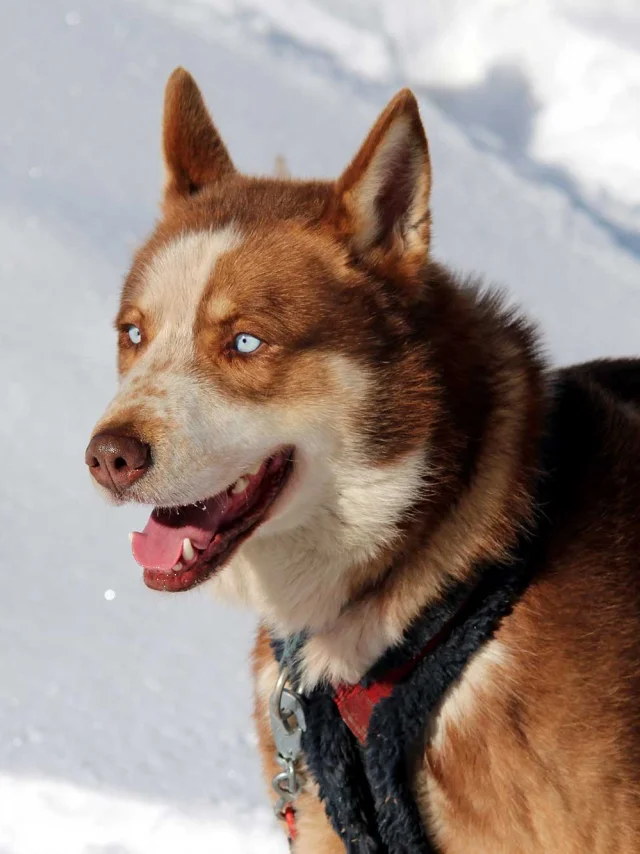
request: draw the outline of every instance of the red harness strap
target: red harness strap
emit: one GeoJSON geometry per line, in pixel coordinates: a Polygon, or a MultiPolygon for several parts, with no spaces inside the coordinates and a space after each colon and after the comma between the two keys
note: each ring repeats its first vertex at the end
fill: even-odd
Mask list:
{"type": "Polygon", "coordinates": [[[372,715],[376,705],[382,700],[390,696],[395,686],[406,678],[424,657],[428,655],[444,638],[451,630],[455,621],[459,618],[464,606],[433,636],[429,640],[420,652],[412,659],[399,666],[388,671],[382,679],[373,682],[366,688],[359,683],[353,685],[341,684],[336,688],[334,700],[343,721],[361,744],[365,744],[372,715]]]}
{"type": "Polygon", "coordinates": [[[295,842],[297,834],[295,810],[292,804],[287,804],[284,809],[282,814],[287,826],[291,842],[295,842]]]}

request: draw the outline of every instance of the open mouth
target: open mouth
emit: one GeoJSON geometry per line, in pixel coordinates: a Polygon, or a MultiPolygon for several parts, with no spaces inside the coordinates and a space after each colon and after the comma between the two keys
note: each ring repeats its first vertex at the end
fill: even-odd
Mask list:
{"type": "Polygon", "coordinates": [[[264,520],[269,509],[283,489],[290,476],[293,464],[293,452],[290,448],[278,452],[241,477],[226,490],[197,504],[179,507],[154,509],[143,532],[136,532],[131,535],[133,557],[144,569],[143,580],[151,589],[174,592],[187,590],[205,581],[224,565],[241,543],[245,541],[264,520]]]}

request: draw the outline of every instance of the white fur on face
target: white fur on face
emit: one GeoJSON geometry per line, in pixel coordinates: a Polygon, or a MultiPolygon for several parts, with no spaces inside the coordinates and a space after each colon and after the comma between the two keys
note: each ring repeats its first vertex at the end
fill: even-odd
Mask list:
{"type": "MultiPolygon", "coordinates": [[[[329,454],[308,452],[303,457],[305,471],[301,477],[300,492],[281,519],[265,525],[235,556],[229,568],[213,581],[222,594],[247,601],[280,633],[286,634],[304,629],[321,632],[334,624],[351,594],[354,568],[367,565],[378,557],[382,549],[394,544],[400,524],[424,490],[425,461],[422,450],[413,452],[393,464],[379,465],[368,462],[355,442],[329,454]]],[[[322,656],[315,669],[310,659],[314,641],[314,637],[305,645],[305,664],[309,687],[333,675],[327,668],[327,658],[322,656]]],[[[358,652],[358,643],[343,650],[351,663],[358,652]]],[[[371,664],[368,650],[362,649],[367,664],[355,675],[356,680],[371,664]]],[[[386,637],[382,631],[382,642],[386,645],[386,637]]]]}
{"type": "Polygon", "coordinates": [[[116,423],[120,413],[133,411],[142,423],[146,419],[163,426],[152,447],[154,464],[144,478],[131,489],[129,497],[142,502],[165,506],[194,503],[226,487],[257,460],[253,453],[267,452],[258,441],[252,444],[249,435],[255,421],[255,413],[239,404],[232,405],[211,381],[201,378],[195,370],[194,323],[202,297],[219,258],[239,245],[242,239],[236,229],[230,226],[215,232],[184,233],[157,254],[147,268],[138,304],[143,314],[153,317],[156,334],[134,365],[123,378],[118,392],[102,419],[103,423],[116,423]],[[242,434],[248,439],[240,459],[230,458],[227,451],[236,450],[242,434]],[[246,466],[237,472],[235,463],[246,466]]]}
{"type": "MultiPolygon", "coordinates": [[[[161,330],[160,336],[166,348],[168,337],[174,342],[179,338],[189,347],[185,354],[187,361],[193,354],[193,324],[205,289],[215,269],[216,263],[221,256],[239,246],[243,240],[233,224],[216,231],[201,231],[182,234],[157,254],[147,268],[145,275],[145,286],[141,292],[139,306],[142,312],[154,316],[161,330]]],[[[176,354],[173,348],[164,355],[176,359],[176,354]]]]}

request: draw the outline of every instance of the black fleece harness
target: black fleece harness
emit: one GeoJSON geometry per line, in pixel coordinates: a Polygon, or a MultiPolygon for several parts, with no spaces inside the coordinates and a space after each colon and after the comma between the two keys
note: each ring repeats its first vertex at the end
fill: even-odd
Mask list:
{"type": "MultiPolygon", "coordinates": [[[[473,655],[493,636],[502,619],[509,614],[531,581],[544,557],[552,517],[564,491],[558,483],[556,464],[562,454],[556,423],[560,409],[566,409],[566,399],[556,408],[543,443],[541,472],[537,493],[537,519],[532,530],[522,534],[509,559],[477,567],[473,585],[455,584],[441,602],[428,608],[408,631],[401,645],[388,651],[361,681],[359,689],[364,694],[376,696],[371,687],[388,680],[388,673],[402,674],[393,685],[379,695],[363,719],[368,724],[364,732],[341,712],[341,690],[321,687],[305,696],[306,731],[302,734],[302,748],[306,765],[317,785],[329,819],[350,854],[436,854],[437,849],[428,836],[411,790],[410,755],[424,746],[430,719],[473,655]]],[[[277,661],[288,665],[295,686],[295,654],[305,642],[303,636],[272,644],[277,661]]],[[[556,405],[562,396],[556,387],[556,405]]]]}

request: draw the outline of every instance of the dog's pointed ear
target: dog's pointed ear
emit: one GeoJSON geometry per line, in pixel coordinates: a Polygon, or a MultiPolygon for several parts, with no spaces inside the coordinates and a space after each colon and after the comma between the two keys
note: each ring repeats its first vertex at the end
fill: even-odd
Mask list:
{"type": "Polygon", "coordinates": [[[165,92],[163,124],[163,150],[166,169],[165,203],[173,198],[192,195],[204,187],[222,180],[235,172],[235,168],[224,144],[211,119],[198,86],[192,76],[182,68],[177,68],[169,78],[165,92]]]}
{"type": "Polygon", "coordinates": [[[337,183],[332,213],[334,223],[350,242],[353,251],[364,256],[370,255],[373,261],[389,259],[391,253],[397,261],[415,268],[424,264],[429,244],[430,230],[429,201],[431,182],[431,173],[428,146],[416,99],[410,90],[404,89],[394,97],[380,116],[355,157],[337,183]]]}

